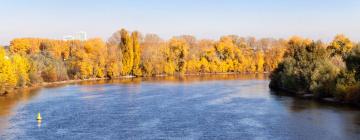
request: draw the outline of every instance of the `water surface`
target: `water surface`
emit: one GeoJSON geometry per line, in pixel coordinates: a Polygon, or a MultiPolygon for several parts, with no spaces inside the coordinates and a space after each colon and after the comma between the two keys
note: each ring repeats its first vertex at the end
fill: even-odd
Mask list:
{"type": "Polygon", "coordinates": [[[216,76],[189,76],[180,78],[176,77],[165,77],[138,79],[128,79],[108,81],[96,81],[42,88],[32,91],[24,91],[20,94],[13,94],[0,98],[0,139],[104,139],[226,139],[286,139],[290,140],[303,139],[360,139],[360,113],[359,109],[349,107],[319,103],[313,101],[297,99],[292,97],[280,96],[273,94],[268,87],[269,82],[264,75],[218,75],[216,76]],[[36,119],[37,112],[41,112],[44,121],[39,123],[36,119]]]}

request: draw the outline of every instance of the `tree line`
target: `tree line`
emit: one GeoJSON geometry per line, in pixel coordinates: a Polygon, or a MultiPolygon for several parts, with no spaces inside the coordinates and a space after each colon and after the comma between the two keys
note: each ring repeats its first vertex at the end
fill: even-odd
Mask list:
{"type": "Polygon", "coordinates": [[[283,59],[283,56],[289,46],[288,40],[280,39],[264,38],[258,39],[251,37],[241,37],[234,35],[221,36],[219,40],[199,39],[189,35],[177,36],[165,41],[155,34],[149,34],[143,35],[139,32],[135,31],[131,32],[124,29],[117,31],[106,41],[99,38],[90,39],[85,41],[73,40],[68,41],[34,38],[18,38],[11,41],[9,46],[4,47],[0,47],[0,93],[16,88],[35,85],[45,82],[52,82],[76,79],[105,78],[117,78],[123,76],[138,76],[175,75],[213,73],[260,73],[273,71],[283,59]]]}
{"type": "Polygon", "coordinates": [[[350,40],[343,35],[339,35],[334,38],[334,40],[328,44],[326,44],[320,41],[315,41],[298,37],[294,37],[289,40],[287,49],[284,55],[284,59],[273,72],[270,77],[271,77],[270,88],[277,90],[284,90],[294,94],[304,94],[308,93],[312,94],[314,98],[318,99],[327,98],[332,98],[338,101],[360,104],[360,44],[351,42],[350,40]]]}

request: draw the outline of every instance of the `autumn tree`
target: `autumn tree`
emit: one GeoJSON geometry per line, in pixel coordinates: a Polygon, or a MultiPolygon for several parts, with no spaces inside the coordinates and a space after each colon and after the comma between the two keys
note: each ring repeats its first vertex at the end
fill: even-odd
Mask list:
{"type": "Polygon", "coordinates": [[[20,39],[15,39],[10,42],[10,51],[13,53],[17,53],[23,55],[27,54],[31,54],[39,52],[39,47],[40,41],[39,39],[25,38],[18,38],[20,39]]]}
{"type": "MultiPolygon", "coordinates": [[[[101,39],[97,38],[93,39],[91,39],[86,41],[84,45],[85,52],[87,53],[88,61],[91,61],[88,63],[92,65],[93,72],[92,75],[93,76],[100,78],[103,78],[105,75],[105,69],[107,54],[107,49],[106,45],[101,39]]],[[[88,67],[90,66],[85,66],[88,67]]]]}
{"type": "Polygon", "coordinates": [[[143,65],[143,75],[147,76],[158,75],[164,74],[166,72],[164,70],[168,52],[166,51],[167,45],[160,37],[155,34],[146,34],[143,41],[141,44],[142,49],[141,54],[141,58],[143,65]]]}
{"type": "Polygon", "coordinates": [[[13,61],[13,66],[14,64],[16,74],[18,78],[18,82],[17,85],[21,87],[28,85],[30,81],[29,77],[29,73],[30,67],[28,59],[18,54],[15,54],[12,59],[13,61]]]}
{"type": "Polygon", "coordinates": [[[261,51],[257,51],[255,55],[256,59],[254,60],[256,60],[257,72],[263,72],[264,70],[264,53],[261,51]]]}
{"type": "Polygon", "coordinates": [[[16,86],[18,78],[16,75],[15,70],[15,68],[11,61],[9,56],[6,53],[4,48],[0,46],[0,94],[2,94],[6,92],[7,90],[11,90],[12,89],[16,86]]]}
{"type": "Polygon", "coordinates": [[[122,61],[121,74],[123,75],[127,75],[131,74],[134,64],[134,48],[132,39],[128,32],[124,29],[123,29],[120,31],[121,35],[121,39],[120,46],[122,53],[122,61]]]}
{"type": "Polygon", "coordinates": [[[107,55],[108,53],[106,60],[106,76],[110,78],[115,78],[120,76],[121,67],[122,63],[121,59],[122,57],[121,49],[117,46],[119,45],[110,45],[108,42],[107,47],[107,55]]]}
{"type": "Polygon", "coordinates": [[[337,35],[333,40],[328,48],[331,51],[332,55],[342,55],[348,52],[350,52],[353,47],[353,44],[346,36],[342,35],[337,35]]]}
{"type": "Polygon", "coordinates": [[[142,75],[141,66],[140,68],[141,60],[141,51],[139,39],[140,35],[138,32],[132,32],[131,36],[133,43],[132,42],[133,46],[134,56],[133,64],[134,62],[133,67],[133,75],[140,76],[142,75]]]}
{"type": "MultiPolygon", "coordinates": [[[[169,66],[171,67],[175,67],[176,71],[180,73],[180,74],[184,74],[186,70],[186,59],[188,54],[189,48],[185,40],[183,39],[178,39],[174,38],[170,40],[168,54],[169,58],[168,59],[169,63],[172,63],[176,66],[169,66]]],[[[170,69],[173,69],[171,68],[167,67],[170,69]]]]}
{"type": "Polygon", "coordinates": [[[67,67],[65,65],[64,61],[61,59],[57,59],[52,57],[52,55],[47,52],[43,52],[43,53],[31,55],[30,56],[29,60],[31,61],[29,75],[31,84],[37,84],[43,82],[51,82],[68,80],[69,79],[67,71],[67,67]]]}

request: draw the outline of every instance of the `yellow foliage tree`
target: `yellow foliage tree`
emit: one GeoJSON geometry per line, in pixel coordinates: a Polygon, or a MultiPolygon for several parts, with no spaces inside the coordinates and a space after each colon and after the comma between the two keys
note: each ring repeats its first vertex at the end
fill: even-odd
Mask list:
{"type": "Polygon", "coordinates": [[[218,56],[221,60],[232,59],[234,59],[235,55],[235,50],[236,46],[233,43],[233,41],[231,37],[227,36],[225,36],[220,39],[219,43],[215,45],[215,48],[217,52],[218,56]]]}
{"type": "Polygon", "coordinates": [[[13,64],[15,68],[16,73],[18,77],[18,80],[17,85],[21,87],[26,86],[28,83],[29,85],[30,80],[29,76],[30,66],[28,59],[18,54],[15,54],[13,57],[13,64]]]}
{"type": "Polygon", "coordinates": [[[188,55],[189,47],[186,42],[186,41],[187,40],[174,38],[170,40],[170,44],[169,45],[170,51],[168,55],[169,55],[170,62],[174,62],[175,63],[176,71],[180,73],[180,74],[184,74],[186,71],[186,59],[188,55]]]}
{"type": "Polygon", "coordinates": [[[210,69],[209,63],[206,58],[202,57],[200,61],[200,72],[204,73],[208,73],[211,72],[210,69]]]}
{"type": "Polygon", "coordinates": [[[188,61],[187,62],[187,66],[186,64],[187,68],[187,73],[192,73],[194,74],[199,73],[201,65],[201,63],[199,61],[192,59],[188,61]]]}
{"type": "Polygon", "coordinates": [[[10,58],[6,54],[5,50],[0,45],[0,94],[4,93],[5,91],[10,89],[10,90],[16,86],[17,82],[17,77],[15,72],[15,68],[14,65],[12,65],[10,58]]]}
{"type": "Polygon", "coordinates": [[[85,42],[84,47],[87,58],[81,58],[83,62],[84,61],[90,61],[86,63],[91,63],[93,66],[94,70],[94,75],[89,75],[91,76],[95,76],[99,78],[103,78],[105,75],[105,70],[107,54],[103,52],[107,52],[107,48],[105,44],[101,39],[97,38],[95,39],[91,39],[85,42]]]}
{"type": "Polygon", "coordinates": [[[83,62],[79,62],[79,65],[78,63],[80,70],[80,77],[81,79],[85,79],[90,78],[93,74],[93,66],[90,62],[86,61],[81,61],[83,62]]]}
{"type": "Polygon", "coordinates": [[[341,55],[348,52],[353,48],[353,44],[346,36],[342,35],[337,35],[331,43],[329,47],[327,48],[331,50],[333,55],[337,54],[341,55]]]}
{"type": "Polygon", "coordinates": [[[134,62],[133,67],[133,74],[136,76],[141,76],[142,74],[141,67],[140,69],[141,59],[141,52],[139,40],[139,33],[137,32],[133,32],[131,36],[133,43],[134,57],[133,64],[134,62]]]}
{"type": "Polygon", "coordinates": [[[274,47],[270,48],[267,50],[265,52],[264,58],[266,67],[265,70],[268,71],[273,71],[283,59],[284,54],[286,49],[284,48],[286,47],[280,46],[272,46],[274,47]]]}
{"type": "Polygon", "coordinates": [[[263,72],[264,70],[264,62],[265,64],[264,59],[264,53],[261,51],[257,51],[256,54],[256,60],[257,72],[263,72]]]}
{"type": "Polygon", "coordinates": [[[134,60],[134,48],[132,38],[130,37],[128,32],[124,29],[123,29],[120,31],[121,35],[121,41],[120,46],[122,53],[122,63],[121,74],[123,75],[127,75],[131,74],[133,68],[134,60]]]}
{"type": "Polygon", "coordinates": [[[108,64],[107,72],[107,76],[111,78],[115,78],[119,76],[120,75],[120,71],[119,64],[115,62],[110,62],[109,66],[108,64]]]}

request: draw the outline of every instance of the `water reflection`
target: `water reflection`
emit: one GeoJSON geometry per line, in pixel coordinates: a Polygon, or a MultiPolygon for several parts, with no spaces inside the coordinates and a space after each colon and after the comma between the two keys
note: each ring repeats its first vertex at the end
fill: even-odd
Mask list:
{"type": "Polygon", "coordinates": [[[37,120],[37,125],[39,129],[41,126],[42,120],[37,120]]]}
{"type": "Polygon", "coordinates": [[[6,94],[8,95],[0,96],[0,117],[5,117],[10,115],[12,108],[16,107],[19,103],[24,102],[26,102],[30,100],[35,96],[36,96],[39,89],[34,89],[30,90],[23,90],[12,93],[6,94]]]}
{"type": "Polygon", "coordinates": [[[84,81],[76,83],[74,84],[83,85],[93,85],[112,84],[133,85],[140,84],[141,82],[145,82],[166,83],[189,83],[205,81],[210,81],[217,80],[215,81],[222,80],[253,80],[255,79],[260,80],[264,80],[268,79],[268,74],[217,74],[215,75],[193,75],[173,76],[158,76],[152,77],[132,78],[125,78],[109,80],[102,80],[88,81],[84,81]]]}
{"type": "Polygon", "coordinates": [[[360,135],[360,114],[359,110],[355,107],[350,105],[342,104],[326,103],[322,103],[318,101],[306,99],[298,98],[300,97],[287,96],[286,93],[281,92],[277,93],[275,92],[274,98],[278,101],[277,103],[281,104],[281,106],[285,107],[294,118],[296,118],[297,124],[306,124],[310,125],[309,130],[315,131],[319,131],[325,127],[333,136],[326,139],[356,139],[356,135],[360,135]],[[347,135],[345,134],[357,134],[355,135],[347,135]]]}
{"type": "Polygon", "coordinates": [[[270,91],[270,94],[273,95],[274,99],[278,100],[279,102],[280,103],[281,103],[288,107],[289,111],[295,112],[299,112],[304,111],[311,109],[336,109],[350,111],[355,109],[356,111],[357,107],[356,106],[345,104],[334,103],[317,101],[318,100],[305,99],[300,97],[292,96],[289,94],[285,92],[279,91],[270,91]]]}
{"type": "Polygon", "coordinates": [[[14,109],[21,104],[25,104],[36,96],[39,90],[40,89],[24,89],[26,90],[21,90],[19,91],[10,93],[3,96],[0,96],[0,132],[8,126],[8,120],[9,116],[11,116],[13,112],[13,108],[14,109]]]}

